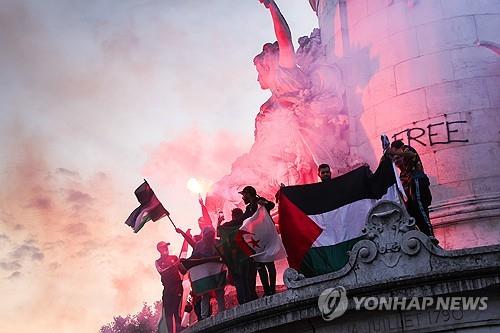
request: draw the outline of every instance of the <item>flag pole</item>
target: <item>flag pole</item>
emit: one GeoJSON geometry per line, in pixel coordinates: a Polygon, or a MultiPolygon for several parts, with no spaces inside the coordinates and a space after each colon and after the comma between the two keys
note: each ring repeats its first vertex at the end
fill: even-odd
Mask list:
{"type": "Polygon", "coordinates": [[[170,216],[170,214],[167,215],[167,216],[174,228],[177,229],[177,227],[173,221],[170,216]]]}

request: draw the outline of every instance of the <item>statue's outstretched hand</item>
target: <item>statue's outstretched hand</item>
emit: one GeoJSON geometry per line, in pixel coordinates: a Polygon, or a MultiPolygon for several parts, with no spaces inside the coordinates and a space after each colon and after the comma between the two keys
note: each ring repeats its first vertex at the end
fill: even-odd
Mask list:
{"type": "Polygon", "coordinates": [[[270,5],[273,0],[259,0],[260,3],[265,4],[263,5],[267,8],[269,8],[270,5]]]}

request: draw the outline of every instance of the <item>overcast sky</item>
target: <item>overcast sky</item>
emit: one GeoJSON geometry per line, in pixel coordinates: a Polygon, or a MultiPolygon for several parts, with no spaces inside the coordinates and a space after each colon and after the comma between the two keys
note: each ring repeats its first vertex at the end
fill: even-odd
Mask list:
{"type": "MultiPolygon", "coordinates": [[[[179,226],[195,228],[200,213],[196,198],[186,188],[187,178],[192,177],[215,181],[229,172],[232,161],[248,149],[253,141],[254,120],[260,106],[270,94],[260,90],[252,60],[264,43],[275,41],[269,12],[256,0],[79,0],[0,0],[0,143],[0,178],[2,186],[0,193],[0,332],[95,332],[116,315],[136,312],[144,303],[161,299],[161,284],[153,264],[157,256],[155,245],[160,240],[170,241],[174,252],[178,252],[182,241],[166,220],[148,224],[137,235],[122,223],[137,204],[132,192],[146,177],[179,226]]],[[[311,32],[317,22],[307,0],[283,0],[278,2],[292,29],[294,40],[311,32]]]]}

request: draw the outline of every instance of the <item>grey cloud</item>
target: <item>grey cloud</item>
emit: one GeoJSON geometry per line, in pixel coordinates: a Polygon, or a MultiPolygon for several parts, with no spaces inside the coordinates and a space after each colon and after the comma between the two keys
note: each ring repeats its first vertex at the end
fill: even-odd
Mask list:
{"type": "Polygon", "coordinates": [[[12,273],[8,278],[10,280],[16,279],[20,277],[21,275],[22,274],[18,271],[16,271],[12,273]]]}
{"type": "Polygon", "coordinates": [[[88,235],[89,233],[89,229],[86,224],[82,223],[71,223],[73,224],[69,224],[63,228],[64,233],[68,233],[73,236],[88,235]]]}
{"type": "Polygon", "coordinates": [[[51,208],[52,206],[52,202],[49,197],[39,196],[34,198],[33,198],[28,205],[28,207],[33,208],[35,208],[41,210],[47,210],[51,208]]]}
{"type": "Polygon", "coordinates": [[[74,177],[79,177],[79,173],[75,171],[70,170],[65,168],[57,168],[56,171],[56,173],[67,176],[74,177]]]}
{"type": "Polygon", "coordinates": [[[50,250],[64,246],[65,242],[61,240],[59,240],[55,241],[47,242],[43,243],[43,250],[50,250]]]}
{"type": "Polygon", "coordinates": [[[53,262],[49,264],[49,268],[52,270],[55,270],[61,267],[62,265],[60,263],[56,262],[53,262]]]}
{"type": "Polygon", "coordinates": [[[43,260],[44,256],[44,255],[38,247],[32,245],[24,244],[22,245],[17,247],[16,249],[9,253],[10,258],[17,260],[21,260],[26,258],[30,258],[35,261],[39,261],[43,260]]]}
{"type": "Polygon", "coordinates": [[[2,268],[4,270],[11,271],[15,270],[19,270],[21,268],[21,264],[20,263],[16,261],[11,261],[13,262],[0,262],[0,268],[2,268]]]}
{"type": "Polygon", "coordinates": [[[14,227],[14,230],[19,231],[17,230],[21,230],[25,228],[24,225],[18,223],[18,225],[17,223],[14,227]]]}
{"type": "Polygon", "coordinates": [[[93,198],[88,194],[78,190],[67,190],[67,194],[66,199],[69,203],[70,202],[78,204],[87,204],[93,201],[93,198]]]}

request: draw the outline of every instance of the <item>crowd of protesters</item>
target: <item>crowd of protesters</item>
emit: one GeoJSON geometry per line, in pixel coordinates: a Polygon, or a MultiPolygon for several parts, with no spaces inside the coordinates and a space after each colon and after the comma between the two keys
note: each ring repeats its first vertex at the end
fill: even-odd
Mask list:
{"type": "MultiPolygon", "coordinates": [[[[160,253],[160,257],[156,262],[156,267],[160,275],[164,289],[162,298],[165,318],[168,332],[175,332],[181,330],[181,320],[179,313],[183,290],[182,285],[182,276],[193,262],[223,262],[228,269],[228,280],[235,287],[238,304],[242,304],[258,299],[256,288],[256,277],[258,272],[264,292],[263,297],[273,295],[276,291],[276,270],[274,262],[257,262],[252,258],[253,251],[243,238],[243,234],[240,229],[245,220],[253,216],[256,212],[259,206],[264,206],[268,213],[276,206],[273,202],[258,195],[256,189],[251,186],[246,186],[239,192],[246,206],[244,211],[239,208],[234,208],[231,212],[231,220],[226,222],[220,214],[216,228],[213,227],[212,222],[202,200],[200,199],[203,216],[198,220],[201,233],[195,236],[190,235],[189,230],[185,232],[180,229],[176,229],[184,238],[193,249],[192,255],[183,265],[181,260],[175,256],[169,255],[168,247],[169,243],[162,242],[158,243],[157,248],[160,253]]],[[[429,208],[432,198],[429,187],[430,183],[425,173],[419,156],[415,149],[398,140],[392,143],[385,151],[383,158],[390,158],[400,171],[400,178],[404,189],[405,205],[408,212],[415,220],[419,230],[430,237],[437,244],[429,217],[429,208]]],[[[186,311],[193,309],[198,320],[205,319],[212,314],[210,299],[214,296],[217,301],[217,313],[225,309],[224,291],[226,280],[222,285],[201,295],[191,292],[190,302],[185,306],[186,311]]],[[[329,164],[320,164],[318,168],[318,176],[321,182],[328,182],[333,178],[329,164]]]]}

